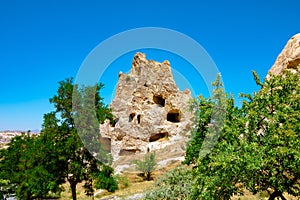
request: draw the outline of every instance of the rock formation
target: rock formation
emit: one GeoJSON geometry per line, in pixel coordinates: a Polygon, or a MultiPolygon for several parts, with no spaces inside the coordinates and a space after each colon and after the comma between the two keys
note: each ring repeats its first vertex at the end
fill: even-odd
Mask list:
{"type": "MultiPolygon", "coordinates": [[[[110,138],[111,142],[111,152],[115,161],[123,156],[144,154],[148,152],[157,151],[167,146],[186,142],[192,123],[193,114],[188,109],[189,102],[192,97],[190,91],[186,89],[185,91],[181,92],[176,85],[173,78],[169,61],[165,61],[161,63],[150,60],[146,60],[145,54],[140,53],[136,53],[133,60],[131,70],[129,74],[124,74],[120,71],[115,97],[111,104],[116,123],[112,128],[107,121],[99,127],[102,137],[110,138]]],[[[177,148],[180,155],[175,156],[183,156],[184,151],[177,148]]]]}
{"type": "Polygon", "coordinates": [[[280,75],[283,70],[288,69],[293,71],[294,70],[299,70],[300,68],[300,33],[299,33],[295,35],[287,42],[287,43],[282,51],[277,58],[274,64],[269,71],[269,73],[276,75],[280,75]]]}

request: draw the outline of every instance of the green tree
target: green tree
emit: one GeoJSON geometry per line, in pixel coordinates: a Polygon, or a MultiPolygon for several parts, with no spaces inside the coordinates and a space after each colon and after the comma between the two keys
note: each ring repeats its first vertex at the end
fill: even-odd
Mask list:
{"type": "Polygon", "coordinates": [[[285,199],[283,191],[298,197],[300,189],[299,181],[300,157],[299,123],[300,109],[300,96],[299,73],[293,74],[289,72],[285,72],[282,76],[272,76],[263,83],[260,82],[256,73],[254,73],[254,77],[261,90],[253,95],[242,95],[248,97],[248,101],[244,101],[242,108],[238,109],[232,103],[227,105],[227,115],[218,141],[212,151],[204,157],[199,157],[196,163],[197,167],[193,170],[194,176],[194,182],[192,192],[190,199],[229,199],[232,195],[242,193],[243,187],[254,193],[267,190],[271,193],[269,199],[272,200],[278,197],[285,199]]]}
{"type": "Polygon", "coordinates": [[[103,151],[99,142],[99,122],[103,122],[107,118],[112,118],[111,110],[103,104],[99,92],[104,85],[100,84],[93,87],[89,86],[83,87],[79,90],[77,85],[73,86],[73,79],[68,79],[60,82],[57,94],[49,101],[55,105],[56,111],[44,115],[44,121],[42,130],[39,136],[31,136],[29,133],[13,138],[8,148],[0,151],[0,167],[1,193],[14,192],[19,199],[24,199],[43,198],[61,191],[60,185],[67,180],[70,183],[73,199],[76,199],[76,185],[84,180],[85,191],[87,195],[93,195],[93,187],[107,189],[111,191],[117,190],[117,184],[112,175],[114,170],[109,166],[107,166],[97,158],[105,157],[101,161],[109,161],[107,153],[103,151]],[[75,103],[72,108],[72,99],[75,103]],[[77,120],[77,127],[74,125],[77,120]]]}
{"type": "Polygon", "coordinates": [[[191,137],[187,144],[187,147],[185,159],[182,164],[191,164],[195,165],[200,155],[201,156],[205,156],[212,149],[218,138],[220,132],[219,128],[223,126],[227,112],[226,111],[227,104],[234,104],[233,98],[228,98],[223,88],[223,84],[221,80],[221,76],[219,73],[216,78],[216,81],[212,83],[213,88],[214,87],[212,96],[208,98],[205,98],[201,95],[190,103],[190,110],[195,113],[196,124],[196,128],[191,130],[191,137]]]}
{"type": "Polygon", "coordinates": [[[195,165],[199,156],[199,153],[203,142],[206,135],[208,131],[211,120],[213,103],[210,98],[204,98],[203,96],[199,96],[198,99],[193,100],[193,102],[191,102],[191,110],[196,110],[196,120],[197,124],[196,128],[191,130],[191,137],[187,144],[186,154],[185,159],[182,164],[186,164],[191,165],[189,164],[195,165]]]}
{"type": "Polygon", "coordinates": [[[73,200],[76,200],[76,185],[84,180],[87,195],[93,195],[93,180],[105,177],[111,184],[97,184],[96,187],[101,187],[113,191],[117,188],[117,184],[112,176],[113,170],[106,170],[106,174],[101,171],[110,167],[97,160],[93,154],[97,155],[99,153],[95,143],[93,143],[99,139],[99,122],[101,122],[107,117],[111,116],[110,111],[102,102],[99,92],[103,85],[97,85],[94,87],[86,86],[79,89],[78,86],[73,84],[73,79],[66,79],[66,80],[59,82],[59,87],[57,93],[50,101],[56,108],[55,112],[45,115],[42,134],[46,137],[50,132],[53,138],[52,139],[56,147],[56,152],[59,157],[59,161],[63,175],[70,184],[73,200]],[[83,111],[93,112],[98,120],[89,119],[91,113],[83,114],[83,111]],[[93,95],[92,98],[84,96],[82,95],[93,95]],[[78,126],[76,127],[75,123],[78,122],[78,126]],[[81,131],[78,133],[77,128],[81,131]],[[91,146],[91,150],[87,148],[91,146]],[[83,132],[84,129],[88,132],[83,132]],[[86,92],[88,91],[95,91],[93,92],[86,92]],[[74,105],[72,106],[72,100],[74,105]]]}
{"type": "Polygon", "coordinates": [[[0,179],[6,180],[6,187],[7,193],[15,193],[18,198],[23,199],[29,199],[47,197],[51,194],[60,192],[60,188],[59,186],[63,181],[60,177],[59,170],[58,172],[56,166],[51,158],[51,149],[42,141],[40,137],[30,135],[30,133],[24,133],[20,136],[14,137],[10,143],[8,148],[1,150],[1,160],[0,164],[1,170],[0,175],[0,179]]]}
{"type": "Polygon", "coordinates": [[[186,160],[182,163],[194,165],[192,172],[193,176],[193,183],[191,193],[188,198],[193,199],[229,199],[232,194],[242,192],[241,188],[234,186],[241,180],[235,175],[240,173],[242,168],[236,167],[232,168],[230,167],[240,161],[233,155],[240,155],[235,149],[227,147],[231,145],[238,147],[239,145],[239,133],[244,121],[240,120],[241,111],[234,105],[234,99],[225,93],[219,74],[216,80],[213,84],[214,88],[212,97],[205,99],[201,97],[195,105],[198,110],[197,115],[198,116],[197,127],[192,133],[192,137],[187,145],[186,160]],[[227,163],[226,167],[220,165],[224,162],[227,163]],[[203,147],[205,141],[209,142],[203,147]]]}
{"type": "Polygon", "coordinates": [[[279,197],[284,200],[283,191],[295,196],[299,196],[300,192],[300,136],[300,97],[299,72],[295,73],[284,71],[283,75],[277,76],[271,75],[269,79],[265,79],[265,83],[261,83],[256,73],[253,73],[257,84],[261,86],[261,90],[255,94],[249,101],[244,103],[243,108],[245,113],[245,117],[247,121],[244,138],[245,142],[245,153],[247,157],[247,166],[248,170],[252,175],[249,174],[248,182],[243,182],[247,188],[254,193],[271,188],[272,192],[269,199],[271,200],[279,197]],[[256,153],[251,156],[249,153],[251,150],[256,153]]]}
{"type": "Polygon", "coordinates": [[[140,171],[142,171],[147,181],[150,181],[151,179],[151,175],[155,169],[156,164],[155,159],[155,153],[149,153],[151,154],[146,154],[143,161],[139,160],[134,160],[134,164],[136,164],[137,169],[140,171]]]}
{"type": "Polygon", "coordinates": [[[226,119],[220,131],[218,140],[210,152],[203,157],[198,157],[195,167],[192,172],[193,176],[193,183],[190,199],[229,199],[234,194],[241,194],[243,188],[240,183],[244,181],[244,175],[247,173],[244,167],[243,152],[241,148],[240,131],[241,133],[244,126],[244,121],[239,119],[241,114],[238,108],[234,106],[232,99],[228,98],[226,119]]]}

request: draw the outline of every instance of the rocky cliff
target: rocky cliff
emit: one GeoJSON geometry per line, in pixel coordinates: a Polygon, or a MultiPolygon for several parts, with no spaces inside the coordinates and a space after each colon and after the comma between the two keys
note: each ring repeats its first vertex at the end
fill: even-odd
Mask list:
{"type": "Polygon", "coordinates": [[[290,38],[290,39],[285,46],[277,58],[274,64],[269,71],[269,73],[276,75],[280,75],[283,70],[288,69],[292,71],[295,70],[299,70],[300,68],[300,33],[299,33],[290,38]]]}
{"type": "Polygon", "coordinates": [[[177,152],[170,157],[184,156],[184,150],[177,145],[184,145],[187,139],[192,123],[193,114],[187,110],[191,96],[190,90],[180,91],[176,85],[172,75],[170,63],[167,60],[161,63],[146,59],[145,54],[140,53],[136,53],[133,60],[131,70],[129,74],[124,74],[120,71],[115,97],[111,104],[112,110],[116,120],[114,127],[110,126],[108,121],[100,126],[100,132],[102,137],[109,138],[111,142],[111,152],[115,161],[119,160],[123,156],[132,156],[143,155],[148,152],[156,151],[159,155],[159,151],[169,146],[176,145],[178,146],[172,150],[177,152]]]}

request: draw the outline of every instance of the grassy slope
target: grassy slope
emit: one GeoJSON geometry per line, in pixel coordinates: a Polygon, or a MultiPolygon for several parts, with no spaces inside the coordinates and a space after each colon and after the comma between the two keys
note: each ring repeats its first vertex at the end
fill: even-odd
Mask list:
{"type": "MultiPolygon", "coordinates": [[[[109,197],[125,197],[140,193],[144,193],[150,190],[154,187],[154,182],[157,178],[161,176],[169,170],[180,164],[180,161],[177,161],[166,167],[158,170],[153,173],[154,180],[151,181],[145,181],[138,173],[134,172],[129,172],[125,173],[120,177],[124,178],[119,182],[119,187],[120,189],[113,193],[110,193],[104,190],[97,190],[95,199],[100,199],[104,197],[108,198],[109,197]]],[[[230,199],[235,200],[267,200],[269,196],[268,192],[262,192],[258,194],[254,195],[246,189],[243,196],[235,196],[230,199]]],[[[79,184],[77,188],[77,199],[82,200],[92,200],[92,197],[85,196],[84,191],[82,187],[83,184],[79,184]]],[[[65,184],[64,186],[65,190],[62,194],[61,199],[71,199],[71,191],[69,185],[65,184]]],[[[299,197],[293,197],[289,195],[285,194],[283,195],[289,200],[299,200],[299,197]]]]}

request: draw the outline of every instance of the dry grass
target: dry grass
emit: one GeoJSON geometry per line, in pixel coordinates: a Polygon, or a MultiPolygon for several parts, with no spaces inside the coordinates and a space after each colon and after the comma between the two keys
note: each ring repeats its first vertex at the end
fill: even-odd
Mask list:
{"type": "Polygon", "coordinates": [[[244,190],[244,194],[243,196],[237,195],[234,196],[230,199],[233,200],[256,200],[265,199],[263,195],[257,194],[258,195],[253,195],[252,193],[247,190],[244,190]]]}
{"type": "MultiPolygon", "coordinates": [[[[268,200],[269,198],[269,193],[267,191],[263,192],[259,192],[259,193],[255,195],[248,191],[249,190],[244,190],[244,195],[242,196],[236,195],[231,198],[231,200],[268,200]]],[[[287,194],[285,193],[284,192],[284,197],[288,200],[298,200],[300,199],[299,197],[295,197],[287,194]]]]}
{"type": "Polygon", "coordinates": [[[134,183],[130,184],[130,186],[126,188],[119,190],[113,193],[109,193],[107,192],[101,193],[98,195],[96,195],[96,198],[107,197],[117,196],[123,198],[121,197],[125,197],[140,193],[143,193],[153,188],[154,183],[153,179],[152,181],[147,181],[134,183]]]}
{"type": "MultiPolygon", "coordinates": [[[[122,198],[134,195],[140,193],[144,193],[150,190],[154,187],[154,183],[156,179],[157,179],[163,175],[168,171],[181,164],[181,161],[174,161],[167,166],[155,171],[153,175],[154,180],[149,181],[145,181],[145,179],[137,172],[125,172],[121,175],[122,181],[120,181],[119,186],[120,189],[112,193],[108,192],[105,190],[99,190],[95,192],[95,199],[107,198],[116,196],[122,198]],[[124,182],[128,182],[128,184],[124,185],[124,182]]],[[[255,195],[254,195],[246,189],[243,196],[234,195],[230,200],[268,200],[269,196],[268,192],[261,192],[255,195]]],[[[92,197],[87,197],[84,192],[83,183],[77,185],[77,199],[82,200],[92,200],[92,197]]],[[[65,190],[66,191],[62,192],[61,199],[72,199],[71,194],[71,190],[68,183],[63,185],[65,190]]],[[[300,197],[294,197],[288,194],[284,194],[287,200],[300,200],[300,197]]]]}
{"type": "MultiPolygon", "coordinates": [[[[161,169],[154,171],[152,176],[154,180],[149,181],[145,181],[144,177],[143,177],[137,172],[126,172],[121,176],[126,177],[129,183],[128,187],[120,189],[113,193],[103,192],[96,196],[97,198],[106,197],[118,196],[119,197],[125,197],[140,193],[144,193],[150,190],[154,187],[154,183],[156,179],[175,167],[181,163],[180,161],[176,161],[165,167],[161,169]]],[[[120,185],[118,186],[121,188],[120,185]]]]}
{"type": "MultiPolygon", "coordinates": [[[[84,190],[83,185],[84,185],[83,183],[79,183],[76,188],[77,190],[77,199],[80,200],[91,200],[94,198],[86,196],[84,190]]],[[[65,200],[72,199],[71,189],[69,183],[64,183],[66,184],[63,184],[64,191],[61,194],[61,198],[59,198],[65,200]]]]}
{"type": "MultiPolygon", "coordinates": [[[[104,197],[107,198],[116,196],[122,198],[130,196],[136,194],[140,193],[144,193],[150,190],[154,187],[154,183],[156,179],[179,164],[181,162],[177,162],[167,167],[162,170],[155,171],[153,174],[154,180],[149,181],[145,181],[143,177],[142,177],[137,173],[128,172],[122,175],[124,177],[128,180],[129,186],[127,187],[121,186],[120,189],[113,193],[108,192],[105,190],[99,190],[95,192],[97,194],[94,199],[99,199],[104,197]]],[[[230,200],[268,200],[269,196],[268,192],[261,192],[255,195],[254,195],[246,189],[243,196],[234,195],[230,200]]],[[[84,192],[83,183],[77,185],[77,199],[82,200],[92,200],[92,197],[87,197],[84,192]]],[[[68,183],[63,185],[65,190],[62,194],[60,199],[67,200],[72,199],[71,194],[71,190],[68,183]]],[[[299,200],[299,197],[294,197],[288,194],[284,194],[287,200],[299,200]]]]}
{"type": "MultiPolygon", "coordinates": [[[[99,190],[95,191],[96,197],[95,195],[95,199],[101,198],[104,197],[111,197],[113,196],[124,197],[132,195],[139,193],[143,193],[153,188],[154,182],[153,180],[149,181],[145,181],[144,178],[137,173],[128,172],[121,175],[124,179],[128,180],[129,185],[126,188],[122,183],[118,185],[120,189],[116,191],[113,193],[108,192],[105,190],[99,190]]],[[[77,185],[77,199],[82,200],[92,200],[92,197],[90,197],[86,196],[84,192],[83,183],[81,183],[77,185]]],[[[63,185],[64,190],[61,195],[61,199],[72,199],[70,186],[69,183],[67,183],[63,185]]],[[[155,172],[157,173],[153,176],[159,176],[160,172],[155,172]]]]}

